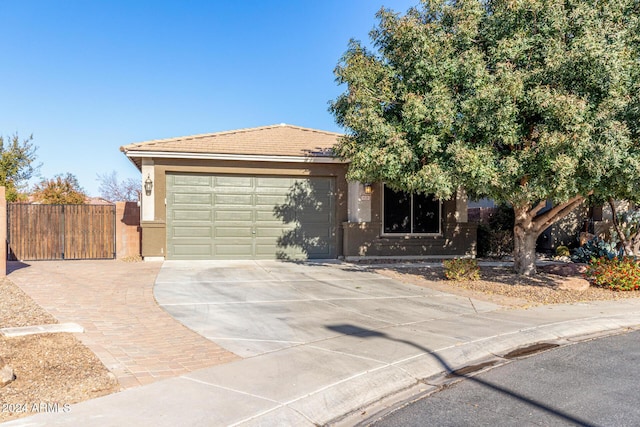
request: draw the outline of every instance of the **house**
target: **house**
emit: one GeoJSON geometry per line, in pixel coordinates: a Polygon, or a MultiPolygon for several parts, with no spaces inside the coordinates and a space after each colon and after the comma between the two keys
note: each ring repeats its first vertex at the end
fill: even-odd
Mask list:
{"type": "Polygon", "coordinates": [[[142,173],[143,190],[141,200],[142,256],[146,259],[278,259],[385,257],[397,256],[436,257],[471,256],[475,254],[476,226],[466,222],[466,200],[462,192],[455,200],[439,201],[427,195],[396,193],[380,183],[370,185],[346,180],[347,163],[335,157],[332,150],[341,134],[281,124],[277,125],[135,143],[120,148],[142,173]]]}

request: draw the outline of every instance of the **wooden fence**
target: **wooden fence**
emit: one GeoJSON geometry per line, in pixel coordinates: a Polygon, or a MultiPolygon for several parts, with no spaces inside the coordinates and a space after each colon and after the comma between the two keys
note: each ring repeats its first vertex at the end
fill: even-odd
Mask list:
{"type": "Polygon", "coordinates": [[[36,205],[15,203],[7,206],[8,259],[13,260],[98,259],[115,259],[115,205],[36,205]]]}

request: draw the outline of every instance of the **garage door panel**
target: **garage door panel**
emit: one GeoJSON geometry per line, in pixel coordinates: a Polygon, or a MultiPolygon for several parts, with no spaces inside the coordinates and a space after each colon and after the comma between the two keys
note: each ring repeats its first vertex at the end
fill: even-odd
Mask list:
{"type": "Polygon", "coordinates": [[[319,196],[323,196],[333,191],[333,182],[329,179],[317,179],[319,180],[314,180],[308,181],[310,180],[298,181],[299,182],[304,182],[305,187],[314,192],[319,196]]]}
{"type": "Polygon", "coordinates": [[[178,226],[173,228],[172,236],[175,238],[182,238],[182,237],[198,239],[208,239],[213,237],[212,227],[204,227],[192,226],[188,227],[182,226],[178,226]]]}
{"type": "Polygon", "coordinates": [[[250,194],[245,195],[239,194],[215,194],[214,200],[216,206],[240,206],[244,207],[252,205],[253,196],[250,194]]]}
{"type": "Polygon", "coordinates": [[[217,257],[229,259],[229,257],[234,257],[238,259],[243,259],[250,258],[251,256],[253,245],[252,243],[245,244],[239,243],[235,243],[230,241],[226,243],[222,242],[215,246],[215,254],[217,257]]]}
{"type": "Polygon", "coordinates": [[[327,212],[305,212],[301,214],[298,214],[297,219],[301,224],[320,224],[324,226],[330,222],[332,217],[331,213],[327,212]]]}
{"type": "Polygon", "coordinates": [[[315,225],[305,225],[299,228],[305,236],[317,237],[320,238],[327,238],[332,236],[332,231],[325,226],[315,225]]]}
{"type": "Polygon", "coordinates": [[[251,177],[239,176],[218,176],[214,178],[214,187],[224,187],[241,188],[243,187],[249,189],[253,188],[253,183],[251,177]]]}
{"type": "Polygon", "coordinates": [[[167,179],[167,255],[169,259],[198,259],[303,258],[334,258],[335,254],[334,178],[306,178],[251,176],[224,176],[174,175],[168,174],[167,179]],[[206,231],[203,225],[207,220],[211,223],[210,231],[206,231]]]}
{"type": "Polygon", "coordinates": [[[277,221],[278,222],[283,223],[282,219],[280,218],[272,211],[261,209],[263,210],[256,210],[255,213],[255,218],[256,222],[260,222],[265,223],[277,221]]]}
{"type": "Polygon", "coordinates": [[[333,258],[333,254],[329,247],[315,246],[311,246],[308,250],[306,254],[308,259],[314,259],[333,258]]]}
{"type": "Polygon", "coordinates": [[[182,205],[183,207],[190,206],[194,206],[201,205],[210,206],[211,204],[212,198],[211,194],[201,194],[189,192],[174,194],[172,200],[175,205],[182,205]]]}
{"type": "Polygon", "coordinates": [[[288,200],[286,195],[282,195],[275,194],[271,195],[265,194],[257,194],[255,201],[256,206],[268,208],[269,211],[273,212],[274,207],[283,205],[287,204],[288,200]]]}
{"type": "Polygon", "coordinates": [[[189,187],[206,186],[210,186],[212,181],[212,177],[204,175],[188,175],[190,176],[173,175],[173,183],[174,187],[189,187]]]}
{"type": "Polygon", "coordinates": [[[214,214],[215,221],[225,222],[223,221],[244,221],[251,222],[253,218],[253,214],[249,211],[233,210],[216,210],[214,214]]]}
{"type": "Polygon", "coordinates": [[[233,237],[242,238],[251,238],[253,234],[251,226],[247,227],[230,225],[228,226],[214,226],[214,235],[216,238],[221,237],[227,237],[231,238],[233,237]]]}
{"type": "Polygon", "coordinates": [[[174,221],[182,221],[201,222],[205,222],[210,223],[212,219],[212,215],[211,211],[207,210],[181,210],[174,210],[172,217],[174,221]]]}
{"type": "Polygon", "coordinates": [[[255,237],[259,238],[264,237],[273,238],[275,244],[276,240],[275,239],[281,238],[289,234],[293,230],[295,230],[294,227],[271,227],[273,228],[265,227],[256,227],[255,237]]]}
{"type": "Polygon", "coordinates": [[[185,260],[186,259],[206,259],[212,255],[211,250],[211,246],[208,244],[175,244],[173,254],[177,257],[186,256],[185,260]]]}
{"type": "MultiPolygon", "coordinates": [[[[273,177],[255,177],[256,186],[264,191],[268,191],[271,189],[289,189],[296,180],[291,178],[273,177]]],[[[279,191],[280,193],[283,191],[279,191]]]]}

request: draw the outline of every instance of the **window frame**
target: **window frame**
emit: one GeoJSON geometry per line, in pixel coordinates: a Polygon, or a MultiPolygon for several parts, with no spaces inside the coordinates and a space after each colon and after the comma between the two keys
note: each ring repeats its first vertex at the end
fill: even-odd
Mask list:
{"type": "MultiPolygon", "coordinates": [[[[382,182],[381,201],[381,236],[386,237],[410,237],[414,236],[418,237],[423,236],[427,237],[430,236],[442,236],[442,201],[438,198],[438,231],[430,233],[417,233],[409,232],[393,233],[385,232],[385,193],[386,185],[382,182]]],[[[411,213],[410,211],[410,230],[413,230],[414,226],[414,193],[408,193],[410,196],[411,213]]]]}

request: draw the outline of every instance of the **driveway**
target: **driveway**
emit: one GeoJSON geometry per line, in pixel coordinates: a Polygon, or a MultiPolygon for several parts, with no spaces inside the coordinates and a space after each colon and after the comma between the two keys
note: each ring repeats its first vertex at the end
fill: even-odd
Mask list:
{"type": "MultiPolygon", "coordinates": [[[[273,261],[166,261],[159,272],[154,290],[156,300],[168,313],[188,327],[225,348],[245,358],[300,345],[319,342],[345,335],[366,335],[368,331],[380,331],[393,326],[396,333],[404,332],[409,336],[416,331],[411,326],[420,323],[426,333],[425,322],[438,320],[455,322],[459,317],[498,309],[496,305],[399,282],[355,266],[338,262],[314,262],[300,263],[273,261]]],[[[453,344],[467,338],[453,334],[440,337],[440,344],[453,344]]]]}
{"type": "Polygon", "coordinates": [[[38,261],[29,263],[9,262],[9,280],[16,284],[36,302],[60,322],[74,322],[80,324],[86,331],[76,336],[97,355],[105,366],[117,377],[122,388],[130,388],[181,375],[196,370],[236,360],[237,356],[226,351],[214,343],[187,329],[158,307],[153,297],[153,286],[161,264],[152,262],[129,263],[113,260],[82,260],[78,261],[38,261]]]}
{"type": "MultiPolygon", "coordinates": [[[[395,281],[353,266],[339,263],[235,262],[174,262],[163,263],[153,290],[158,303],[177,320],[244,358],[185,373],[176,377],[73,405],[68,413],[43,413],[7,424],[37,426],[62,425],[89,425],[105,426],[138,424],[160,426],[187,425],[231,425],[235,426],[278,425],[315,426],[330,423],[349,425],[365,422],[377,412],[421,394],[438,390],[446,380],[444,374],[479,362],[504,363],[508,351],[536,343],[549,342],[565,343],[640,325],[640,300],[608,301],[534,307],[527,310],[501,310],[498,306],[395,281]]],[[[174,344],[169,351],[203,359],[202,355],[181,345],[181,339],[173,335],[165,342],[174,344]]],[[[174,322],[187,334],[195,335],[212,346],[217,345],[174,322]]],[[[112,341],[126,343],[129,336],[109,335],[112,341]]],[[[156,324],[156,319],[144,319],[149,325],[156,324]]]]}

